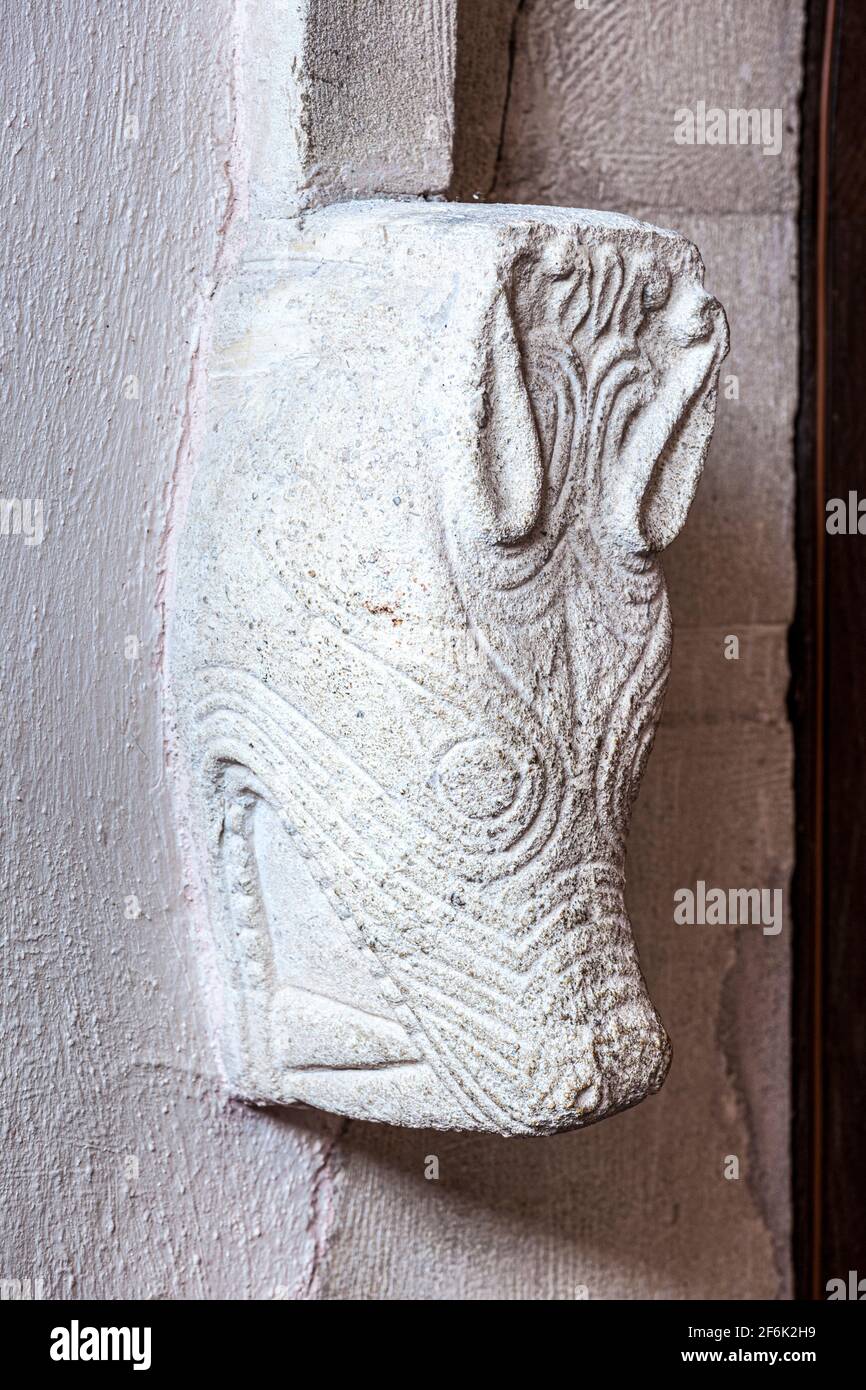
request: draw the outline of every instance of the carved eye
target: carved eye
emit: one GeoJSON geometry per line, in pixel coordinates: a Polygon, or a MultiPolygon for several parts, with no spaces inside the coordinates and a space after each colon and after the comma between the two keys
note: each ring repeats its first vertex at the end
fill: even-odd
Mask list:
{"type": "Polygon", "coordinates": [[[470,819],[488,819],[500,815],[511,806],[517,794],[522,778],[521,772],[509,750],[499,740],[482,738],[462,741],[452,746],[442,758],[434,774],[434,779],[446,800],[459,812],[470,819]]]}
{"type": "Polygon", "coordinates": [[[704,291],[700,289],[687,299],[679,314],[672,325],[672,336],[679,345],[686,347],[707,341],[715,328],[721,322],[721,331],[726,334],[726,324],[718,302],[704,291]]]}
{"type": "Polygon", "coordinates": [[[671,288],[671,276],[665,267],[655,267],[651,272],[642,292],[643,305],[646,312],[652,312],[662,307],[668,300],[671,288]]]}

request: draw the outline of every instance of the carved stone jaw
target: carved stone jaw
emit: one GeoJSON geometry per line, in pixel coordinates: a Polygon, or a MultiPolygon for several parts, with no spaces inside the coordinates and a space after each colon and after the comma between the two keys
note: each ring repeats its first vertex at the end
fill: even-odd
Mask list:
{"type": "Polygon", "coordinates": [[[670,652],[670,619],[657,555],[684,522],[709,442],[726,329],[720,307],[704,292],[698,252],[683,238],[612,215],[539,208],[374,203],[347,205],[310,215],[249,262],[222,304],[219,355],[211,373],[210,430],[183,537],[171,658],[174,701],[225,1004],[222,1051],[238,1093],[266,1102],[303,1101],[342,1113],[412,1125],[538,1134],[576,1127],[641,1100],[664,1081],[670,1046],[645,990],[623,904],[623,861],[630,811],[661,708],[670,652]]]}

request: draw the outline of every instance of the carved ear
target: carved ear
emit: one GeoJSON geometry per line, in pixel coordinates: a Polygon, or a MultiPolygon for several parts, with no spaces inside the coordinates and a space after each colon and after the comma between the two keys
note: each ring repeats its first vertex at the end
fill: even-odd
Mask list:
{"type": "Polygon", "coordinates": [[[483,531],[494,541],[501,544],[513,544],[528,535],[536,524],[541,508],[544,475],[542,455],[522,366],[520,350],[506,293],[498,293],[485,327],[486,344],[478,441],[478,469],[479,499],[483,531]]]}
{"type": "Polygon", "coordinates": [[[727,323],[720,305],[697,286],[689,290],[668,327],[663,350],[665,364],[650,401],[633,416],[622,441],[614,473],[610,528],[617,542],[630,552],[661,551],[676,537],[684,523],[700,479],[713,428],[719,367],[728,349],[727,323]]]}

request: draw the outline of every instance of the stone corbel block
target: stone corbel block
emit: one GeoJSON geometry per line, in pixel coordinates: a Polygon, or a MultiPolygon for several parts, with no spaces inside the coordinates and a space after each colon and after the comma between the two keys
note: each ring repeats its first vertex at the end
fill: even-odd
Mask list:
{"type": "MultiPolygon", "coordinates": [[[[287,213],[363,196],[434,196],[446,193],[453,176],[455,66],[458,0],[271,0],[246,0],[238,39],[244,161],[248,168],[248,200],[251,219],[283,219],[287,213]]],[[[480,0],[470,0],[476,47],[501,37],[501,28],[477,13],[480,0]]],[[[473,108],[473,122],[482,123],[473,108]]]]}
{"type": "Polygon", "coordinates": [[[351,1116],[411,1125],[538,1135],[581,1126],[640,1101],[663,1083],[671,1047],[645,988],[623,899],[623,862],[631,810],[660,711],[669,667],[671,625],[659,553],[682,528],[707,452],[727,331],[721,306],[703,290],[701,258],[685,238],[619,216],[558,209],[375,201],[335,206],[306,216],[249,258],[223,298],[217,352],[209,373],[208,433],[181,544],[171,662],[178,733],[219,981],[223,1052],[232,1087],[253,1102],[306,1103],[351,1116]]]}

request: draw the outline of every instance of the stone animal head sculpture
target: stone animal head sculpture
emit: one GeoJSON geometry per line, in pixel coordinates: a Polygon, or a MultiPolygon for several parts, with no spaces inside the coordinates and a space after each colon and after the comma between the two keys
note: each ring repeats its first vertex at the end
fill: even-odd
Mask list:
{"type": "Polygon", "coordinates": [[[236,1092],[258,1102],[306,1102],[338,1113],[405,1124],[538,1135],[581,1126],[639,1101],[663,1083],[670,1044],[646,992],[623,902],[623,860],[631,809],[659,715],[670,661],[670,619],[658,553],[683,526],[711,435],[726,328],[722,309],[703,289],[700,256],[684,238],[617,216],[555,209],[375,202],[314,212],[247,263],[223,306],[210,389],[208,435],[181,544],[171,661],[178,734],[221,985],[223,1055],[236,1092]]]}

